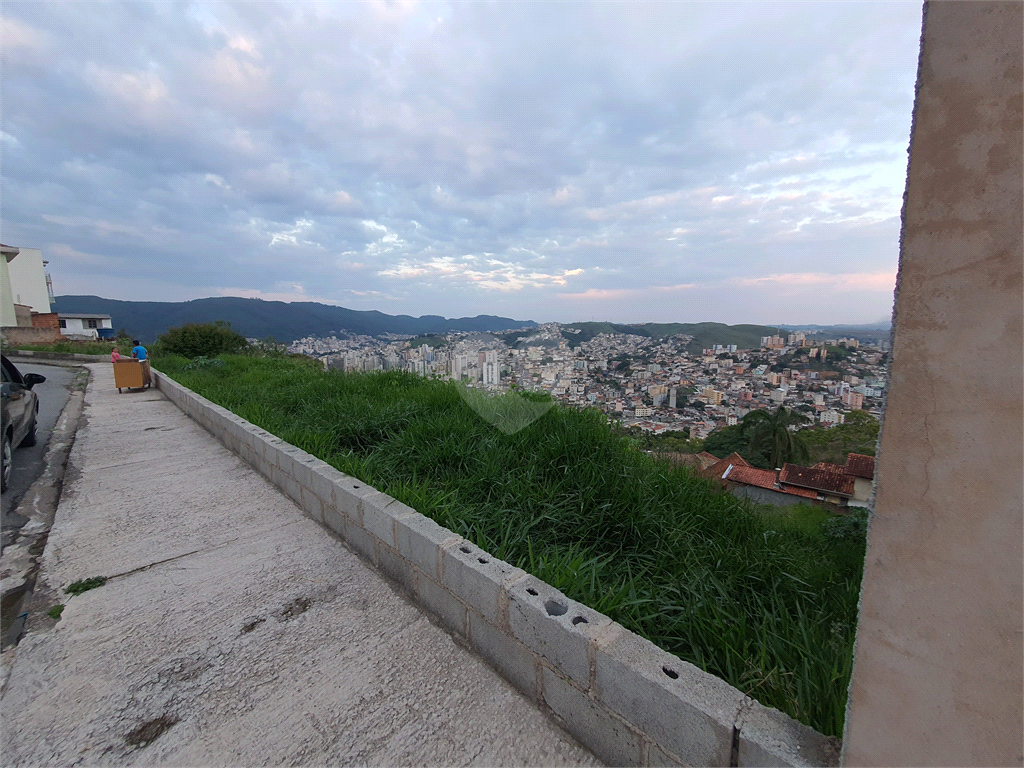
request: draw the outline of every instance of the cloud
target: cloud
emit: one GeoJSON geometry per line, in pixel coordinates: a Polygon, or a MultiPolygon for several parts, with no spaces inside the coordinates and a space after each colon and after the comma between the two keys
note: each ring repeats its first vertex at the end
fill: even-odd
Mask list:
{"type": "Polygon", "coordinates": [[[0,178],[6,242],[53,245],[51,271],[68,293],[122,286],[123,298],[197,297],[217,285],[258,295],[293,295],[290,285],[316,285],[318,295],[362,309],[464,315],[503,309],[512,316],[557,319],[582,304],[631,317],[720,314],[738,323],[773,300],[780,315],[794,310],[786,288],[829,293],[832,304],[804,303],[808,322],[839,320],[863,310],[863,290],[882,294],[883,277],[809,283],[807,275],[885,275],[895,270],[921,11],[906,3],[643,4],[490,4],[398,3],[187,5],[156,3],[86,6],[15,2],[4,5],[4,172],[0,178]],[[119,283],[124,259],[130,259],[139,278],[119,283]],[[105,261],[88,264],[75,254],[102,254],[105,261]]]}

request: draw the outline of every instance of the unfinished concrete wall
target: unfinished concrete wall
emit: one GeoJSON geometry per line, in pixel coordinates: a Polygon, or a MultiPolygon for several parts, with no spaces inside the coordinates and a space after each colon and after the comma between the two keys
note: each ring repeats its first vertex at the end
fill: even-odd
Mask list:
{"type": "Polygon", "coordinates": [[[1024,763],[1022,708],[1022,382],[1022,257],[1022,4],[1018,2],[943,2],[926,5],[904,212],[889,393],[877,464],[875,514],[871,524],[842,761],[849,765],[1019,765],[1024,763]]]}

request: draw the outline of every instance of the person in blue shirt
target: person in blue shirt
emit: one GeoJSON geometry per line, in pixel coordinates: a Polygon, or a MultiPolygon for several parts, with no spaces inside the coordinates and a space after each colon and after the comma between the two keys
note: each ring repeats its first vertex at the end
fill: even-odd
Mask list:
{"type": "Polygon", "coordinates": [[[143,386],[147,387],[151,385],[151,376],[149,363],[145,347],[141,345],[138,339],[133,340],[132,358],[140,361],[143,369],[143,386]]]}

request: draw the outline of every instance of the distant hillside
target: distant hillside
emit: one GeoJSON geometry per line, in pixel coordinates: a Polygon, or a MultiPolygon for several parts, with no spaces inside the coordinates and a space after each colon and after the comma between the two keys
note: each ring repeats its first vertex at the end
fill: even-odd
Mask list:
{"type": "Polygon", "coordinates": [[[735,344],[740,349],[759,349],[761,337],[778,333],[778,327],[742,324],[733,326],[711,322],[691,324],[677,323],[653,323],[630,325],[624,325],[601,322],[582,322],[569,324],[568,327],[581,330],[578,334],[565,334],[573,347],[602,333],[623,333],[660,339],[681,334],[693,336],[693,340],[686,349],[691,352],[698,352],[702,349],[712,347],[716,344],[726,345],[735,344]]]}
{"type": "Polygon", "coordinates": [[[233,329],[250,338],[274,337],[278,342],[290,342],[306,336],[325,336],[346,331],[351,333],[374,336],[386,333],[418,335],[466,331],[493,332],[536,325],[534,322],[482,315],[471,318],[448,319],[438,316],[411,317],[406,315],[392,316],[376,311],[360,311],[312,302],[289,303],[232,297],[205,298],[186,302],[142,302],[113,300],[94,296],[57,296],[54,311],[110,314],[114,329],[125,328],[133,336],[150,343],[169,328],[189,323],[201,323],[222,320],[230,322],[233,329]]]}

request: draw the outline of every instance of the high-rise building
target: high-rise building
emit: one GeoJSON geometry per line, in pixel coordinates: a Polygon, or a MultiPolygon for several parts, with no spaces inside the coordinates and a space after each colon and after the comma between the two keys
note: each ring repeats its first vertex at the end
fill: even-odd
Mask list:
{"type": "Polygon", "coordinates": [[[482,371],[482,383],[486,386],[498,386],[500,382],[500,363],[497,357],[497,352],[493,351],[486,351],[482,371]]]}

